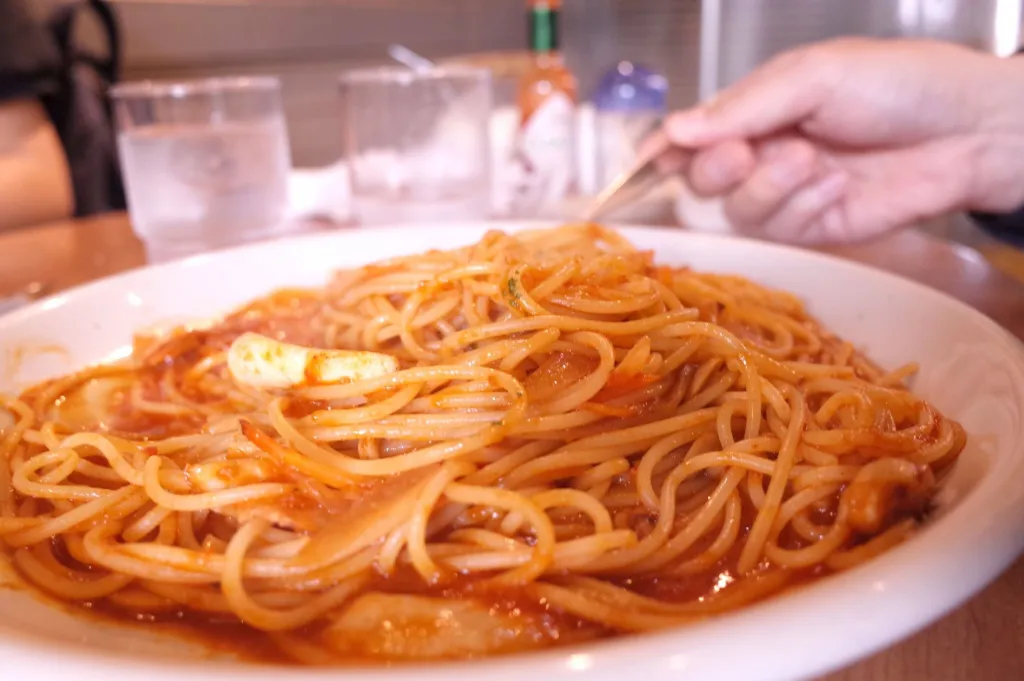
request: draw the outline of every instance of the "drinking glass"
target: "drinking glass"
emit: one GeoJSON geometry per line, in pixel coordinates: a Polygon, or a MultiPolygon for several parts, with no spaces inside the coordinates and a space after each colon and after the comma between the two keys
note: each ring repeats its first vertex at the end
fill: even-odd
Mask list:
{"type": "Polygon", "coordinates": [[[491,75],[488,69],[455,65],[418,71],[400,67],[387,67],[350,71],[340,77],[343,112],[343,147],[350,174],[354,218],[363,225],[387,223],[472,220],[489,217],[491,205],[489,121],[492,105],[491,75]]]}
{"type": "Polygon", "coordinates": [[[227,246],[276,236],[282,229],[288,198],[289,148],[278,79],[269,77],[235,77],[176,82],[143,82],[120,84],[111,90],[118,129],[118,144],[130,215],[135,232],[145,244],[149,261],[160,261],[227,246]]]}

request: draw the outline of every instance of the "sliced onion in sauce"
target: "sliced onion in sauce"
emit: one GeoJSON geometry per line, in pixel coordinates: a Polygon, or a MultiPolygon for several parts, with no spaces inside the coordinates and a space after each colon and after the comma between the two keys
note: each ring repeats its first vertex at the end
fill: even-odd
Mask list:
{"type": "Polygon", "coordinates": [[[381,540],[410,519],[419,494],[431,476],[439,470],[439,464],[396,475],[379,483],[354,500],[350,508],[337,516],[312,536],[310,540],[291,561],[295,565],[309,566],[315,569],[336,563],[381,540]]]}
{"type": "Polygon", "coordinates": [[[598,365],[598,360],[578,353],[557,352],[548,356],[535,371],[530,374],[523,383],[530,401],[543,402],[555,396],[592,373],[598,365]]]}

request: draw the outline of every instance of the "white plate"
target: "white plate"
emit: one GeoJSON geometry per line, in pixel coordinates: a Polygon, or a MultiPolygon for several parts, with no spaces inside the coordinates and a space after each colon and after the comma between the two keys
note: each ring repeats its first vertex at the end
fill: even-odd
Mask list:
{"type": "MultiPolygon", "coordinates": [[[[722,237],[632,227],[623,232],[640,247],[654,249],[662,263],[744,274],[761,283],[797,292],[823,322],[889,368],[916,359],[923,369],[913,388],[967,428],[968,446],[942,492],[940,513],[924,531],[903,545],[868,564],[802,589],[700,624],[654,634],[489,661],[368,670],[288,669],[288,679],[328,678],[436,681],[504,681],[578,676],[589,681],[617,681],[631,676],[653,681],[681,678],[750,681],[807,678],[854,661],[914,632],[963,602],[1001,572],[1024,547],[1024,354],[1015,338],[973,309],[924,286],[855,264],[806,251],[722,237]]],[[[53,297],[0,320],[0,392],[127,352],[133,329],[217,315],[280,286],[322,285],[333,268],[360,264],[383,257],[471,243],[487,229],[511,227],[489,223],[457,228],[430,226],[333,233],[251,246],[132,272],[53,297]],[[24,356],[15,368],[8,360],[24,350],[57,345],[63,351],[24,356]]],[[[282,677],[281,669],[212,660],[204,650],[143,630],[75,618],[15,590],[0,590],[0,676],[45,681],[64,679],[71,669],[76,681],[109,681],[114,678],[179,681],[191,672],[199,678],[244,681],[282,677]]]]}

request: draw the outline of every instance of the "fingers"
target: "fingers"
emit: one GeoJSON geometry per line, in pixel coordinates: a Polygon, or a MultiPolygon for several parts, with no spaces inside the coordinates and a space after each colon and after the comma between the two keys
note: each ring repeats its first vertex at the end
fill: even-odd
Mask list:
{"type": "Polygon", "coordinates": [[[813,58],[814,48],[802,48],[775,58],[745,79],[702,106],[668,116],[660,129],[645,140],[640,149],[640,156],[655,156],[660,170],[664,173],[688,172],[694,191],[705,196],[714,196],[730,191],[752,170],[754,163],[751,141],[791,128],[814,111],[825,92],[818,84],[823,80],[813,58]]]}
{"type": "Polygon", "coordinates": [[[702,150],[693,155],[688,174],[688,182],[695,194],[705,197],[713,197],[728,194],[738,187],[754,170],[758,160],[750,143],[739,140],[729,140],[702,150]]]}
{"type": "Polygon", "coordinates": [[[693,153],[676,147],[671,147],[666,151],[657,156],[655,160],[656,167],[661,174],[665,175],[685,173],[690,166],[693,157],[693,153]]]}
{"type": "Polygon", "coordinates": [[[692,152],[673,145],[667,138],[663,130],[659,129],[649,135],[641,142],[637,154],[637,163],[653,157],[657,168],[663,175],[684,173],[689,168],[692,152]]]}
{"type": "Polygon", "coordinates": [[[748,139],[766,136],[791,127],[808,117],[822,104],[828,91],[823,62],[819,51],[812,47],[805,47],[780,55],[755,71],[746,78],[703,105],[667,116],[663,127],[666,137],[675,145],[690,148],[698,148],[735,138],[748,139]]]}
{"type": "Polygon", "coordinates": [[[734,141],[724,142],[696,154],[691,162],[688,176],[694,192],[709,196],[723,196],[723,210],[730,223],[738,230],[780,241],[808,244],[847,239],[847,226],[842,209],[848,183],[847,172],[834,169],[834,162],[822,157],[815,146],[802,137],[791,135],[767,139],[752,149],[748,145],[734,141]]]}
{"type": "Polygon", "coordinates": [[[848,234],[848,225],[842,210],[842,200],[845,196],[850,178],[843,171],[833,171],[813,181],[795,193],[771,216],[761,226],[759,231],[772,240],[805,245],[847,241],[856,235],[848,234]]]}
{"type": "Polygon", "coordinates": [[[725,214],[734,225],[740,228],[755,227],[762,224],[775,214],[801,189],[810,183],[820,173],[821,165],[815,148],[805,140],[794,136],[769,140],[761,144],[758,150],[757,166],[742,183],[726,197],[724,204],[725,214]]]}
{"type": "Polygon", "coordinates": [[[747,141],[730,140],[696,152],[670,145],[660,130],[642,142],[637,157],[641,159],[653,155],[659,172],[665,175],[674,174],[684,174],[691,189],[699,196],[712,197],[724,195],[736,188],[752,171],[757,161],[753,148],[747,141]]]}

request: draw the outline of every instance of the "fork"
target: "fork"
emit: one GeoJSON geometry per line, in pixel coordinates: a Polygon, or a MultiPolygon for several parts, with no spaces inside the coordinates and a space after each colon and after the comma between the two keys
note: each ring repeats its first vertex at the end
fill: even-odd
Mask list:
{"type": "MultiPolygon", "coordinates": [[[[665,174],[658,168],[657,159],[672,146],[664,136],[658,136],[658,144],[636,159],[632,165],[614,179],[600,192],[581,214],[581,220],[585,222],[594,222],[620,208],[640,200],[665,180],[665,174]]],[[[651,128],[649,134],[661,126],[660,118],[651,128]]]]}

